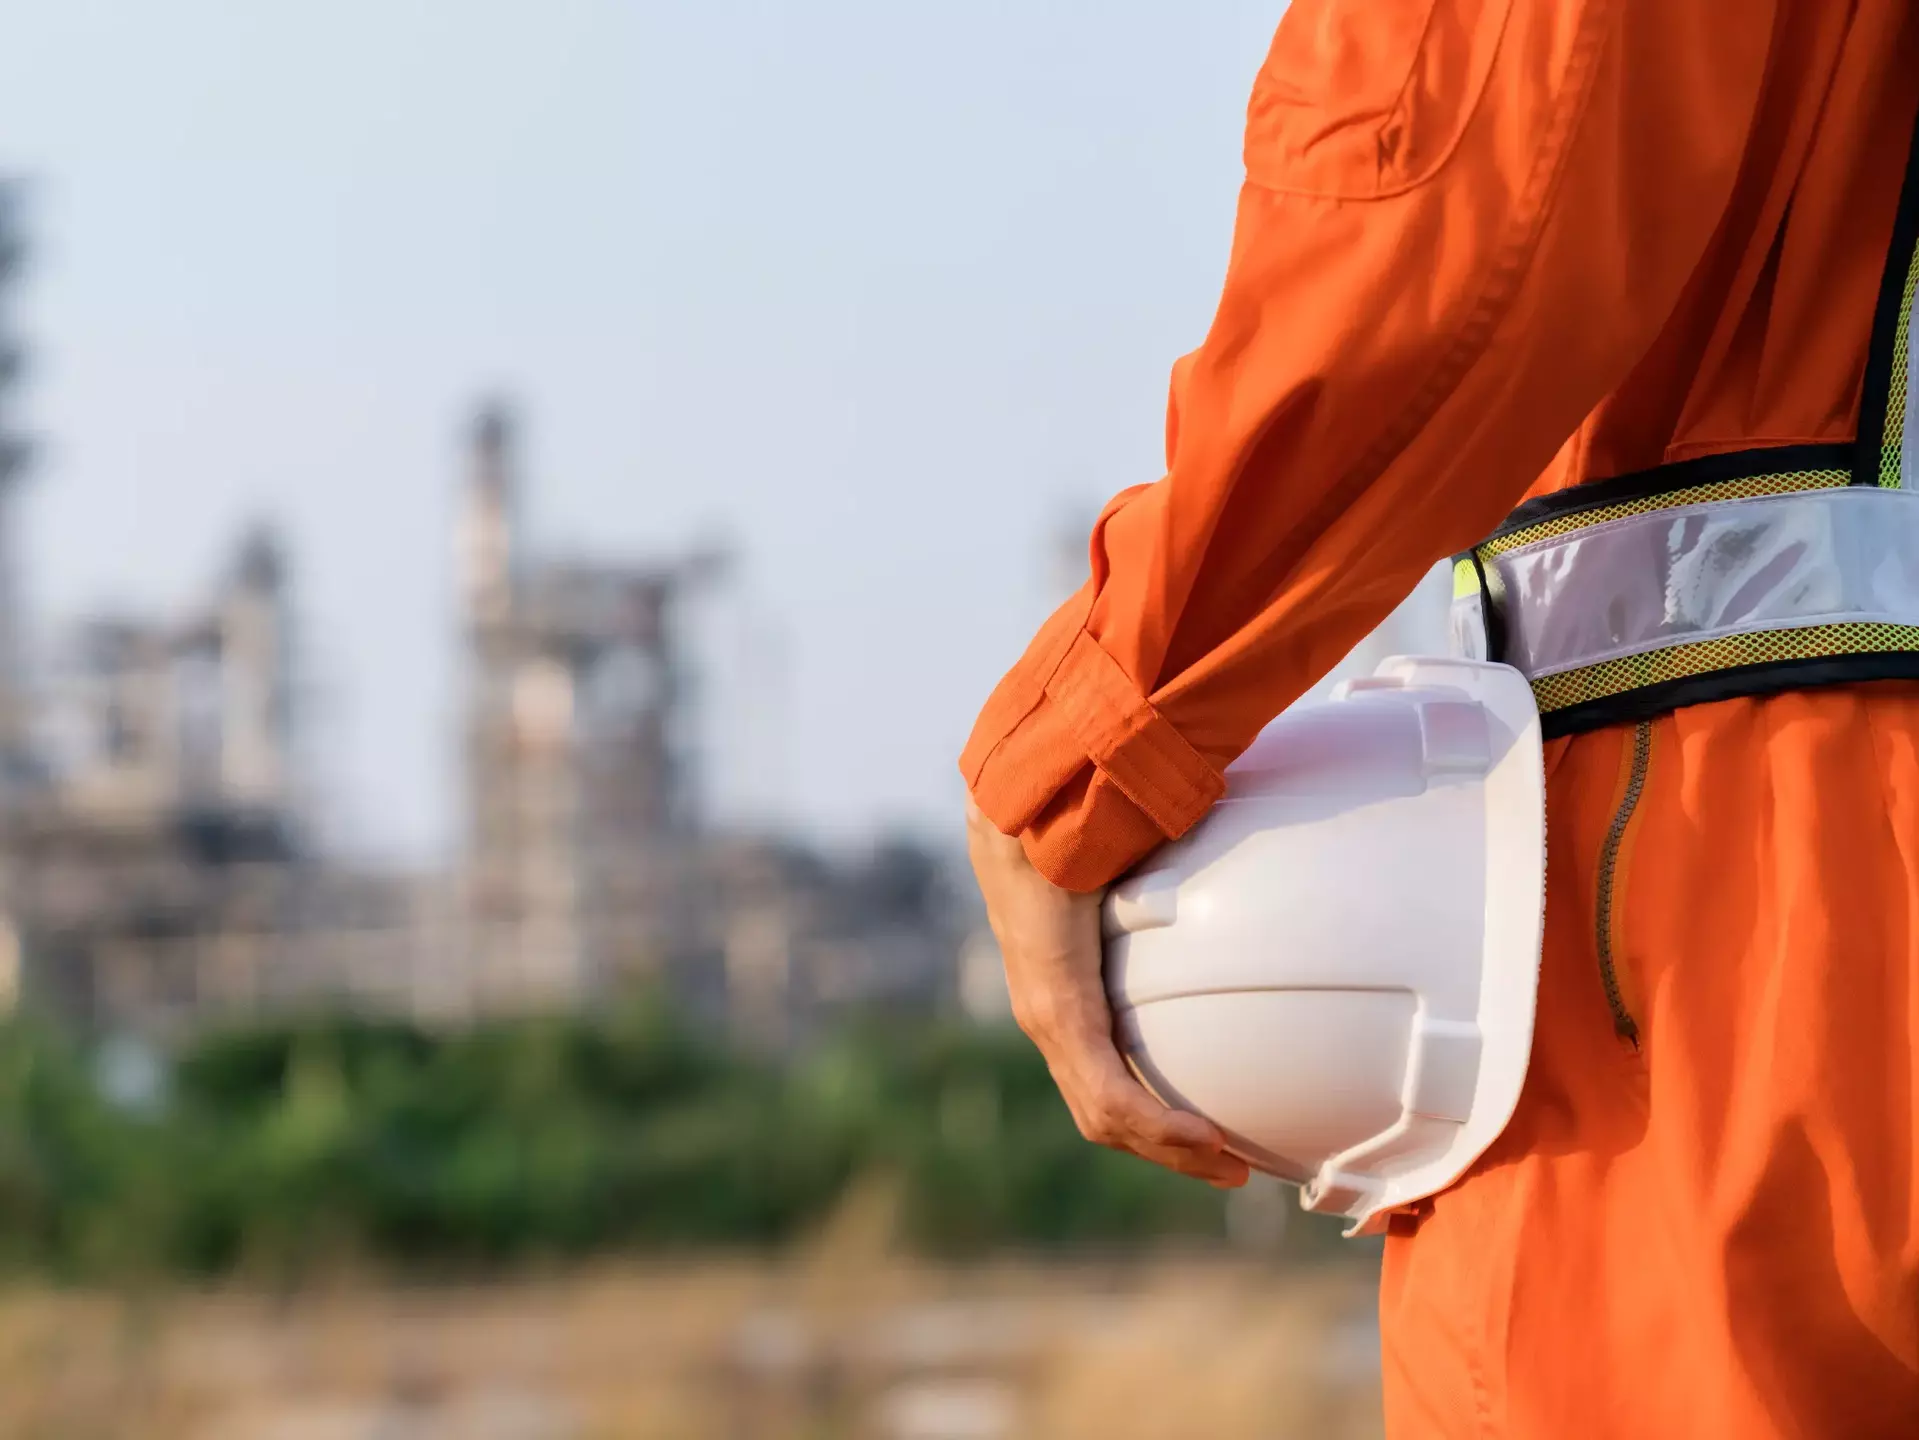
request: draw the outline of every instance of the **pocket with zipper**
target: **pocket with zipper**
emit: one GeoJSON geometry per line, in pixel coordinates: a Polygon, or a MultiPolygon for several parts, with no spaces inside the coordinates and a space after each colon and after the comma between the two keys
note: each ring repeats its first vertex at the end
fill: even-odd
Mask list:
{"type": "Polygon", "coordinates": [[[1619,798],[1600,853],[1595,914],[1595,941],[1601,980],[1617,1036],[1637,1053],[1641,1043],[1639,1025],[1627,1000],[1621,978],[1619,954],[1619,920],[1625,865],[1650,766],[1653,742],[1653,721],[1638,721],[1628,741],[1623,761],[1619,798]]]}

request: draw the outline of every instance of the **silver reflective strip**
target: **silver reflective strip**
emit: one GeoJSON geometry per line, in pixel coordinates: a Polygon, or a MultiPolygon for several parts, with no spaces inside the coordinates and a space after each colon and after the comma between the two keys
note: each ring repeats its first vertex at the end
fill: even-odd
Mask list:
{"type": "Polygon", "coordinates": [[[1509,551],[1489,563],[1503,577],[1506,661],[1534,679],[1654,650],[1752,632],[1841,623],[1919,624],[1919,490],[1844,487],[1675,507],[1620,519],[1509,551]]]}

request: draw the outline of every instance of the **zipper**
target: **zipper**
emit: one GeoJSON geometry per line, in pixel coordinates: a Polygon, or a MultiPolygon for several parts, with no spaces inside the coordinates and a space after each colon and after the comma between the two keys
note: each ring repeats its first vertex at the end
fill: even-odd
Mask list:
{"type": "Polygon", "coordinates": [[[1596,923],[1597,951],[1601,978],[1616,1034],[1636,1052],[1640,1046],[1639,1026],[1624,1001],[1613,946],[1617,872],[1622,847],[1642,796],[1650,763],[1652,740],[1652,721],[1646,720],[1637,723],[1632,738],[1631,761],[1620,801],[1604,841],[1598,872],[1596,923]]]}

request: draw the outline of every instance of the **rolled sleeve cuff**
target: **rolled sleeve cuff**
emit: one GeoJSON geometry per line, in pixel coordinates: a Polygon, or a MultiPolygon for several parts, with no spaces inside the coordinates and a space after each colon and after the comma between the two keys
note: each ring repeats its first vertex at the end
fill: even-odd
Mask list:
{"type": "Polygon", "coordinates": [[[1054,883],[1076,891],[1090,891],[1107,884],[1155,848],[1189,830],[1225,791],[1224,776],[1160,712],[1068,607],[1045,632],[990,700],[960,763],[979,809],[1003,832],[1020,836],[1033,863],[1054,883]]]}

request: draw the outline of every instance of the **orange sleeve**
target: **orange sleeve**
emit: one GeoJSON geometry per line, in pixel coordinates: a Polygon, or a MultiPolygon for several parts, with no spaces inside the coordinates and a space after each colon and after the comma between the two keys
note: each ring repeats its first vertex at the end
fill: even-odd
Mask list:
{"type": "Polygon", "coordinates": [[[1165,478],[1117,496],[1094,529],[1091,580],[1045,627],[989,700],[960,762],[978,805],[1056,884],[1093,890],[1196,822],[1223,790],[1222,768],[1386,615],[1434,563],[1486,535],[1655,338],[1705,250],[1730,194],[1768,61],[1772,6],[1752,0],[1293,0],[1256,86],[1247,124],[1246,173],[1223,298],[1204,345],[1175,368],[1165,478]]]}

